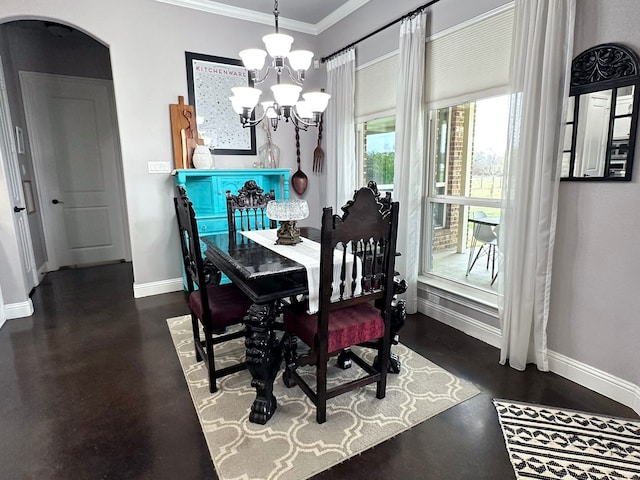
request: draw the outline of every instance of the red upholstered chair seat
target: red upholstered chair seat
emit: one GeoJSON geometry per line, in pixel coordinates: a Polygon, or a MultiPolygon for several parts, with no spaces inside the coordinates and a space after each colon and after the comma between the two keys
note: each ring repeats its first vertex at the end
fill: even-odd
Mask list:
{"type": "MultiPolygon", "coordinates": [[[[379,310],[369,303],[363,303],[353,306],[333,311],[330,315],[328,337],[328,350],[330,354],[338,352],[347,347],[380,338],[384,335],[384,323],[379,310]]],[[[310,347],[314,346],[318,325],[317,314],[309,315],[304,304],[299,304],[284,310],[284,322],[285,330],[295,335],[310,347]]]]}
{"type": "MultiPolygon", "coordinates": [[[[214,331],[222,331],[230,325],[237,324],[239,319],[242,319],[248,310],[252,303],[249,299],[239,288],[232,284],[224,285],[212,285],[207,287],[207,291],[209,300],[209,305],[211,312],[211,321],[214,331]]],[[[194,291],[189,296],[189,306],[199,319],[203,318],[203,310],[201,296],[199,291],[194,291]]]]}

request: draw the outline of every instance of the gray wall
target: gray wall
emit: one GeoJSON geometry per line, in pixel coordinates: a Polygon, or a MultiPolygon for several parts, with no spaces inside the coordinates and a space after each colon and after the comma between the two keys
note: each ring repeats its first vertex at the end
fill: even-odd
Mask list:
{"type": "MultiPolygon", "coordinates": [[[[548,329],[548,341],[550,349],[640,386],[640,350],[637,343],[640,338],[640,301],[639,288],[640,256],[636,251],[640,237],[640,188],[639,183],[640,141],[635,150],[635,166],[632,181],[628,183],[596,183],[562,182],[560,186],[558,221],[553,269],[550,318],[548,329]]],[[[586,49],[601,43],[615,42],[625,44],[640,54],[640,34],[637,23],[640,18],[640,3],[636,0],[591,0],[578,2],[574,56],[586,49]]]]}

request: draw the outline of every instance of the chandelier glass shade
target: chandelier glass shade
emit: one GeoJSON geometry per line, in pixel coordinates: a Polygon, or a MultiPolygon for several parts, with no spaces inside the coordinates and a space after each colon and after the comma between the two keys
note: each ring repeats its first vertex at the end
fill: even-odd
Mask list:
{"type": "Polygon", "coordinates": [[[305,77],[305,73],[311,65],[314,53],[307,50],[291,50],[294,38],[278,32],[278,0],[274,3],[275,33],[266,35],[262,38],[266,50],[254,48],[242,50],[239,54],[244,65],[249,71],[251,80],[254,85],[262,84],[273,70],[276,76],[276,83],[270,88],[274,99],[259,103],[262,90],[252,87],[237,87],[231,89],[233,94],[230,98],[234,110],[240,117],[241,124],[245,127],[255,126],[267,118],[275,131],[280,120],[289,121],[302,130],[306,130],[308,126],[317,126],[321,116],[328,104],[330,95],[324,92],[310,92],[302,94],[302,101],[300,97],[305,77]],[[292,83],[282,83],[282,75],[286,72],[292,83]],[[272,62],[265,67],[268,54],[272,62]]]}

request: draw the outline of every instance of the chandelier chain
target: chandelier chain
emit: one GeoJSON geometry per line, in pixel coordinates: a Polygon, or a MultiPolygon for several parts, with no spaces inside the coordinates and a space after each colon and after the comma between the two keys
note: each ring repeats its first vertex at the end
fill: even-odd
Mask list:
{"type": "Polygon", "coordinates": [[[273,12],[275,20],[275,33],[279,33],[279,15],[278,4],[278,0],[275,0],[274,3],[274,10],[273,12]]]}

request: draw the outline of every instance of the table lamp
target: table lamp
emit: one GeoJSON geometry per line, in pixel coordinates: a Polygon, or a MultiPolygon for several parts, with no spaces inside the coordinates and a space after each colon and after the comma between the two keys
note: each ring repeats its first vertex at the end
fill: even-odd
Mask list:
{"type": "Polygon", "coordinates": [[[283,245],[294,245],[301,242],[300,231],[296,224],[297,221],[308,217],[309,213],[308,205],[305,200],[285,200],[281,201],[269,201],[267,205],[266,214],[269,219],[279,221],[281,225],[277,231],[277,239],[276,244],[283,245]]]}

